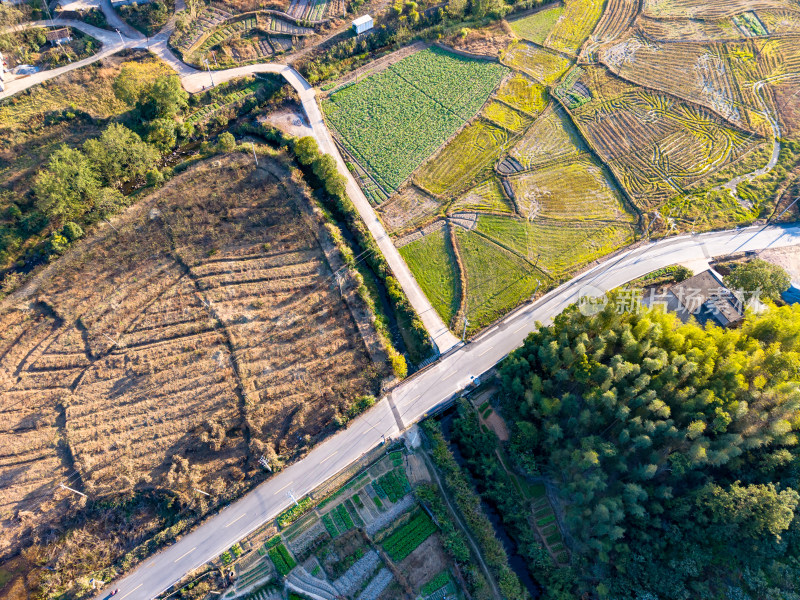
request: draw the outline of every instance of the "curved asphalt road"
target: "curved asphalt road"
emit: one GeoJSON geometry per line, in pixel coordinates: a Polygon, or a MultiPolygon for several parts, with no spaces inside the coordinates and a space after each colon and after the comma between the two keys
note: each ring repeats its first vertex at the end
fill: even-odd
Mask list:
{"type": "Polygon", "coordinates": [[[452,352],[427,369],[406,380],[347,428],[313,449],[304,459],[287,468],[204,523],[173,545],[145,561],[127,576],[109,586],[97,599],[106,598],[110,589],[119,588],[120,592],[113,600],[152,599],[186,574],[220,554],[234,543],[273,518],[292,503],[288,491],[298,498],[312,490],[380,443],[382,436],[395,437],[404,429],[453,400],[470,382],[470,378],[485,372],[522,343],[527,335],[535,329],[537,321],[547,323],[580,297],[586,288],[605,292],[665,266],[750,250],[759,250],[800,244],[800,225],[743,229],[667,239],[627,252],[608,260],[549,293],[537,302],[522,307],[483,334],[476,340],[452,352]]]}

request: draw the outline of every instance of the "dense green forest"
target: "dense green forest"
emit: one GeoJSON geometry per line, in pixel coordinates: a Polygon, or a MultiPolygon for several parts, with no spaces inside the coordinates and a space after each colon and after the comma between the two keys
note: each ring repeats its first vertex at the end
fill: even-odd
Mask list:
{"type": "Polygon", "coordinates": [[[505,449],[515,470],[525,481],[545,483],[571,553],[569,564],[554,565],[532,530],[531,507],[521,501],[496,454],[497,437],[479,424],[477,412],[462,404],[452,432],[483,495],[496,506],[544,589],[544,598],[673,599],[759,599],[790,600],[800,598],[800,520],[798,516],[800,461],[796,432],[800,425],[800,306],[773,308],[761,315],[749,315],[740,329],[703,328],[659,312],[617,314],[613,303],[596,317],[585,317],[572,308],[557,318],[553,326],[541,328],[500,366],[501,408],[512,433],[505,449]]]}

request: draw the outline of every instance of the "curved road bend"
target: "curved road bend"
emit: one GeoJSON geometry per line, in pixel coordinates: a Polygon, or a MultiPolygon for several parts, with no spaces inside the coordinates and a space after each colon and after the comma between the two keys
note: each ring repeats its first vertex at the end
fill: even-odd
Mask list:
{"type": "MultiPolygon", "coordinates": [[[[287,468],[204,523],[176,543],[143,562],[138,568],[111,586],[121,590],[115,600],[148,600],[156,596],[189,572],[199,567],[275,516],[292,503],[288,491],[298,498],[309,492],[380,443],[382,436],[395,437],[405,428],[451,400],[470,382],[470,376],[485,372],[522,343],[527,335],[535,329],[537,321],[547,323],[580,297],[582,289],[588,286],[604,291],[608,291],[653,271],[673,264],[750,250],[759,250],[800,244],[800,225],[742,229],[674,238],[652,243],[610,259],[552,291],[536,302],[522,307],[467,345],[456,350],[429,368],[408,379],[352,423],[349,428],[335,435],[315,448],[303,459],[287,468]]],[[[108,595],[107,591],[95,597],[99,600],[108,595]]]]}

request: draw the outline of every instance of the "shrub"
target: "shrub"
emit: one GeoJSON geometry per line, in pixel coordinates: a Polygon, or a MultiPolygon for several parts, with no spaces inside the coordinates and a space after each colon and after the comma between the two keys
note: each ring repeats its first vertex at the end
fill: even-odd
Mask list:
{"type": "Polygon", "coordinates": [[[229,132],[224,132],[219,136],[218,141],[218,150],[225,153],[233,151],[236,147],[236,141],[233,135],[229,132]]]}
{"type": "Polygon", "coordinates": [[[77,224],[69,220],[63,227],[61,233],[69,242],[73,242],[77,240],[82,237],[84,232],[81,227],[77,224]]]}
{"type": "Polygon", "coordinates": [[[276,568],[278,574],[282,577],[288,574],[297,564],[294,558],[289,553],[285,546],[282,544],[279,545],[269,550],[268,554],[276,568]]]}
{"type": "Polygon", "coordinates": [[[164,176],[159,170],[154,168],[147,171],[145,176],[147,185],[155,187],[161,184],[164,180],[164,176]]]}

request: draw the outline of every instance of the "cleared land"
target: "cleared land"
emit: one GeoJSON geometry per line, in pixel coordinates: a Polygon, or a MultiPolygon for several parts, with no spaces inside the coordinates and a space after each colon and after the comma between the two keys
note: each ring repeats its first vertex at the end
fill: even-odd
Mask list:
{"type": "Polygon", "coordinates": [[[0,316],[0,408],[5,416],[2,438],[2,552],[17,548],[58,521],[71,534],[44,540],[45,552],[54,552],[53,567],[76,576],[107,565],[163,527],[173,511],[193,502],[195,485],[220,497],[237,495],[258,472],[257,459],[262,453],[286,461],[330,431],[336,414],[346,412],[357,395],[369,393],[382,365],[372,365],[349,309],[330,277],[321,226],[311,214],[306,193],[279,159],[262,158],[262,169],[254,170],[251,159],[239,154],[197,164],[98,233],[75,248],[39,276],[21,305],[6,308],[0,316]],[[66,492],[55,489],[60,480],[109,503],[103,518],[88,518],[66,492]],[[87,543],[100,550],[88,558],[73,545],[87,543]]]}
{"type": "Polygon", "coordinates": [[[322,102],[322,107],[328,121],[336,131],[347,150],[388,190],[396,190],[411,173],[446,140],[477,112],[507,72],[505,68],[495,63],[464,58],[437,48],[431,48],[417,53],[389,66],[387,70],[332,93],[329,99],[322,102]]]}

